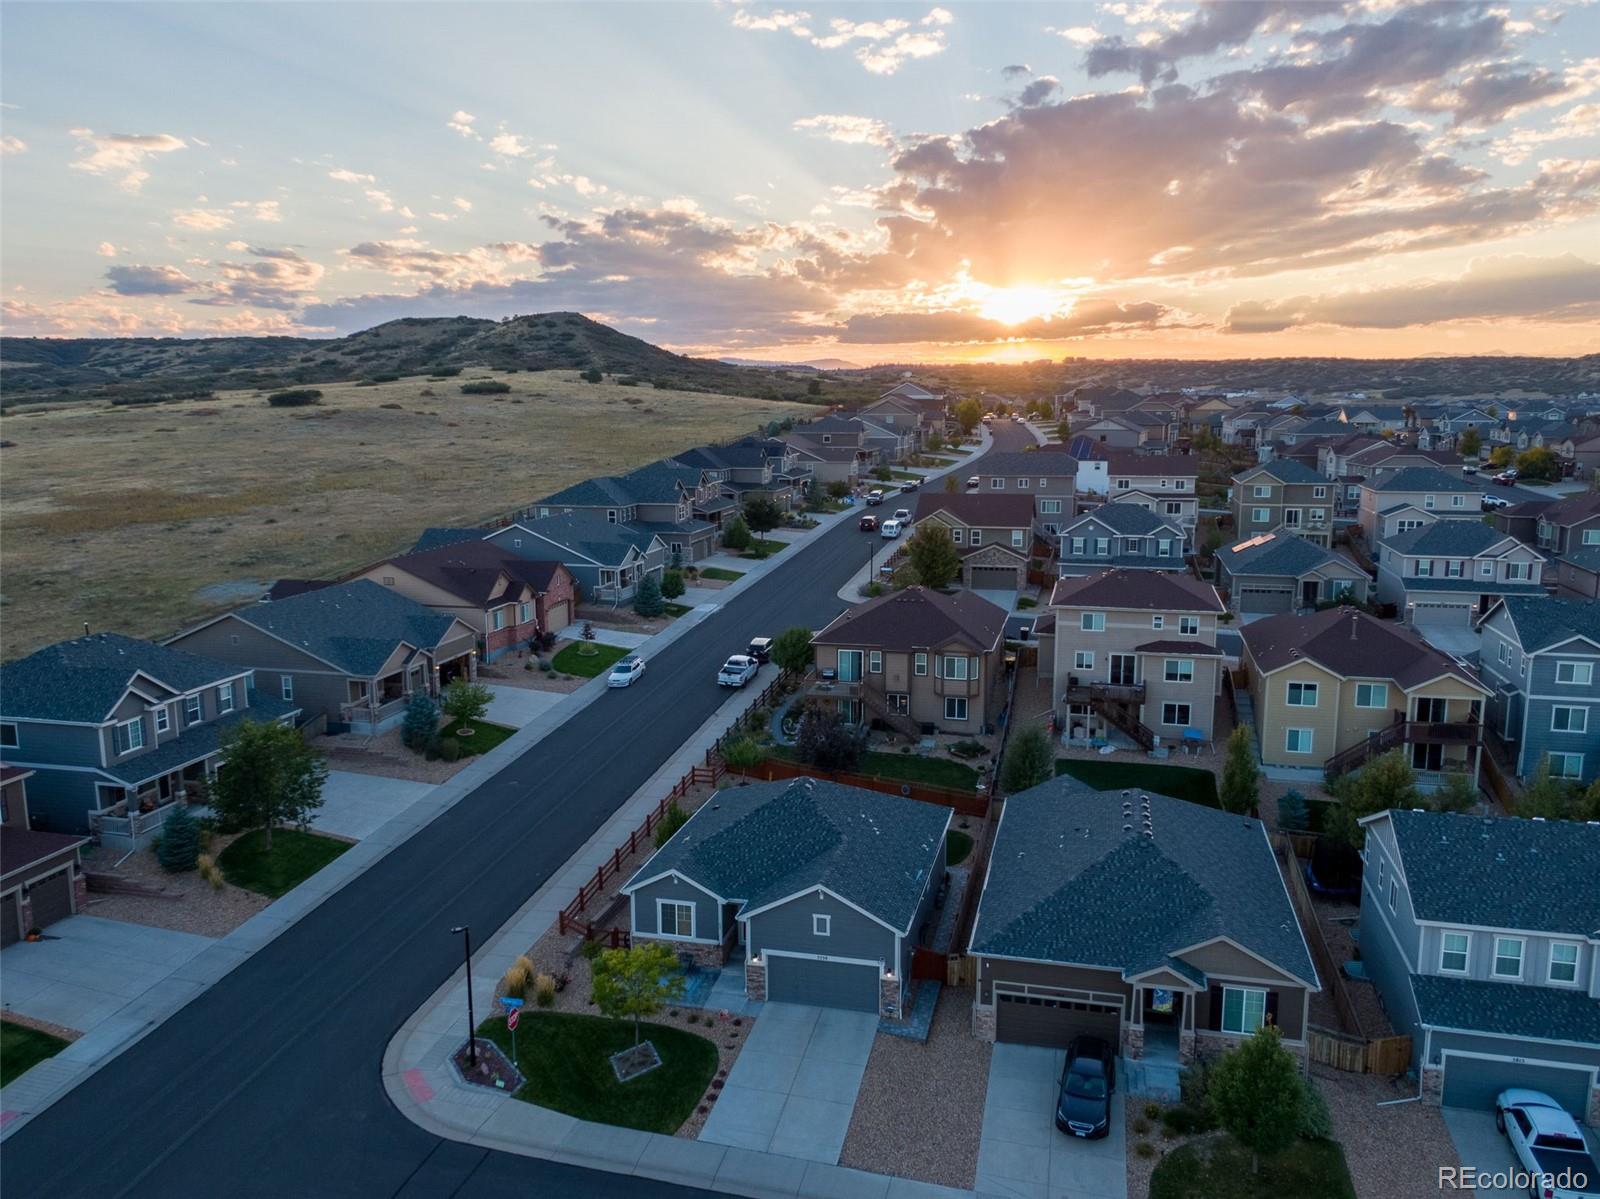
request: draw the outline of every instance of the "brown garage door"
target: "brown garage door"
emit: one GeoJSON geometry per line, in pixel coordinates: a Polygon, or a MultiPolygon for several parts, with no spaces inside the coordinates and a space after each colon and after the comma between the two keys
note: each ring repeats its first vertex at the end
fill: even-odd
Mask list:
{"type": "Polygon", "coordinates": [[[32,903],[32,919],[35,926],[41,929],[72,915],[72,889],[69,871],[64,869],[30,884],[29,893],[32,903]]]}
{"type": "Polygon", "coordinates": [[[1120,1012],[1118,1008],[1030,995],[1015,995],[997,991],[997,1039],[1002,1042],[1065,1048],[1073,1038],[1081,1034],[1096,1035],[1115,1047],[1119,1044],[1120,1012]]]}
{"type": "Polygon", "coordinates": [[[563,601],[548,607],[546,612],[547,622],[546,632],[558,632],[568,626],[571,622],[570,601],[563,601]]]}
{"type": "Polygon", "coordinates": [[[17,892],[0,897],[0,948],[12,945],[20,940],[20,935],[17,892]]]}

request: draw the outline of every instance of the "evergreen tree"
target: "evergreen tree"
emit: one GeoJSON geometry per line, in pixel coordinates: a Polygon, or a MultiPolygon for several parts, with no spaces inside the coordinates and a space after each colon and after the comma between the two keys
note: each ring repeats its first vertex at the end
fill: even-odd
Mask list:
{"type": "Polygon", "coordinates": [[[686,589],[684,579],[681,571],[675,569],[664,572],[661,586],[661,593],[664,598],[671,600],[675,600],[683,595],[686,589]]]}
{"type": "Polygon", "coordinates": [[[1038,725],[1030,725],[1014,735],[1007,749],[1001,773],[1001,786],[1006,794],[1014,794],[1048,781],[1054,775],[1055,765],[1054,747],[1046,730],[1038,725]]]}
{"type": "Polygon", "coordinates": [[[1221,805],[1226,811],[1237,814],[1247,814],[1254,810],[1258,802],[1260,773],[1257,765],[1249,727],[1242,724],[1234,729],[1227,742],[1225,761],[1219,797],[1221,805]]]}
{"type": "Polygon", "coordinates": [[[644,617],[654,617],[662,615],[665,611],[665,602],[663,598],[662,588],[654,573],[644,575],[636,589],[633,606],[637,614],[644,617]]]}
{"type": "Polygon", "coordinates": [[[419,751],[425,748],[432,740],[438,728],[439,709],[433,698],[421,690],[413,693],[408,703],[401,730],[402,741],[409,748],[419,751]]]}
{"type": "Polygon", "coordinates": [[[962,564],[960,555],[953,543],[949,529],[940,522],[930,521],[920,525],[907,543],[906,554],[913,572],[922,585],[934,588],[945,588],[959,576],[962,564]]]}
{"type": "Polygon", "coordinates": [[[195,869],[201,847],[201,830],[198,822],[189,811],[186,803],[179,803],[171,812],[164,823],[161,841],[157,856],[158,862],[165,871],[176,873],[195,869]]]}

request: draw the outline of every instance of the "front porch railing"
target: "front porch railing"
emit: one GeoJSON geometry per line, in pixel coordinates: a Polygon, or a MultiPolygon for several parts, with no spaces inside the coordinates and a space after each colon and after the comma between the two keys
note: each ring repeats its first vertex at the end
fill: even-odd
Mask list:
{"type": "Polygon", "coordinates": [[[398,715],[404,711],[409,702],[410,696],[403,696],[375,705],[369,701],[359,701],[352,703],[341,704],[341,721],[347,724],[376,724],[392,716],[398,715]]]}

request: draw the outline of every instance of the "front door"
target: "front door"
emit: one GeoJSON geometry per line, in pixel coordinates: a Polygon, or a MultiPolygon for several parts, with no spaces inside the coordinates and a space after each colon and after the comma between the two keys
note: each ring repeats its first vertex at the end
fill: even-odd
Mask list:
{"type": "Polygon", "coordinates": [[[1313,607],[1318,601],[1318,595],[1319,585],[1317,581],[1307,581],[1302,584],[1302,607],[1313,607]]]}
{"type": "Polygon", "coordinates": [[[1136,678],[1137,656],[1129,654],[1118,654],[1114,653],[1109,656],[1110,683],[1114,685],[1130,686],[1134,685],[1136,678]]]}

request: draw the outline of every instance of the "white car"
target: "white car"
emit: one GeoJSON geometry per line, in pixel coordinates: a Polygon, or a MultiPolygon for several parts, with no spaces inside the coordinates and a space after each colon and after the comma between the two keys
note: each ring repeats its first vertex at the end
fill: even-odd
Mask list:
{"type": "Polygon", "coordinates": [[[1503,497],[1486,494],[1481,498],[1481,508],[1486,511],[1496,509],[1502,509],[1508,507],[1511,502],[1503,497]]]}
{"type": "Polygon", "coordinates": [[[902,528],[901,522],[892,518],[881,523],[880,530],[880,537],[887,539],[895,539],[900,535],[902,528]]]}
{"type": "Polygon", "coordinates": [[[1529,1192],[1545,1199],[1583,1199],[1600,1193],[1600,1167],[1588,1150],[1583,1133],[1570,1114],[1550,1096],[1533,1090],[1514,1088],[1500,1092],[1495,1101],[1496,1125],[1506,1137],[1521,1167],[1540,1182],[1529,1192]]]}
{"type": "Polygon", "coordinates": [[[608,677],[608,688],[630,687],[645,672],[645,661],[636,654],[629,654],[615,663],[608,677]]]}
{"type": "Polygon", "coordinates": [[[910,525],[914,519],[911,510],[904,508],[899,508],[894,513],[892,519],[896,520],[904,527],[910,525]]]}
{"type": "Polygon", "coordinates": [[[980,484],[980,476],[972,476],[967,479],[966,486],[969,489],[979,488],[980,484]]]}
{"type": "Polygon", "coordinates": [[[742,655],[734,655],[729,658],[720,669],[717,678],[718,685],[726,687],[741,688],[756,676],[760,663],[753,657],[742,655]]]}

